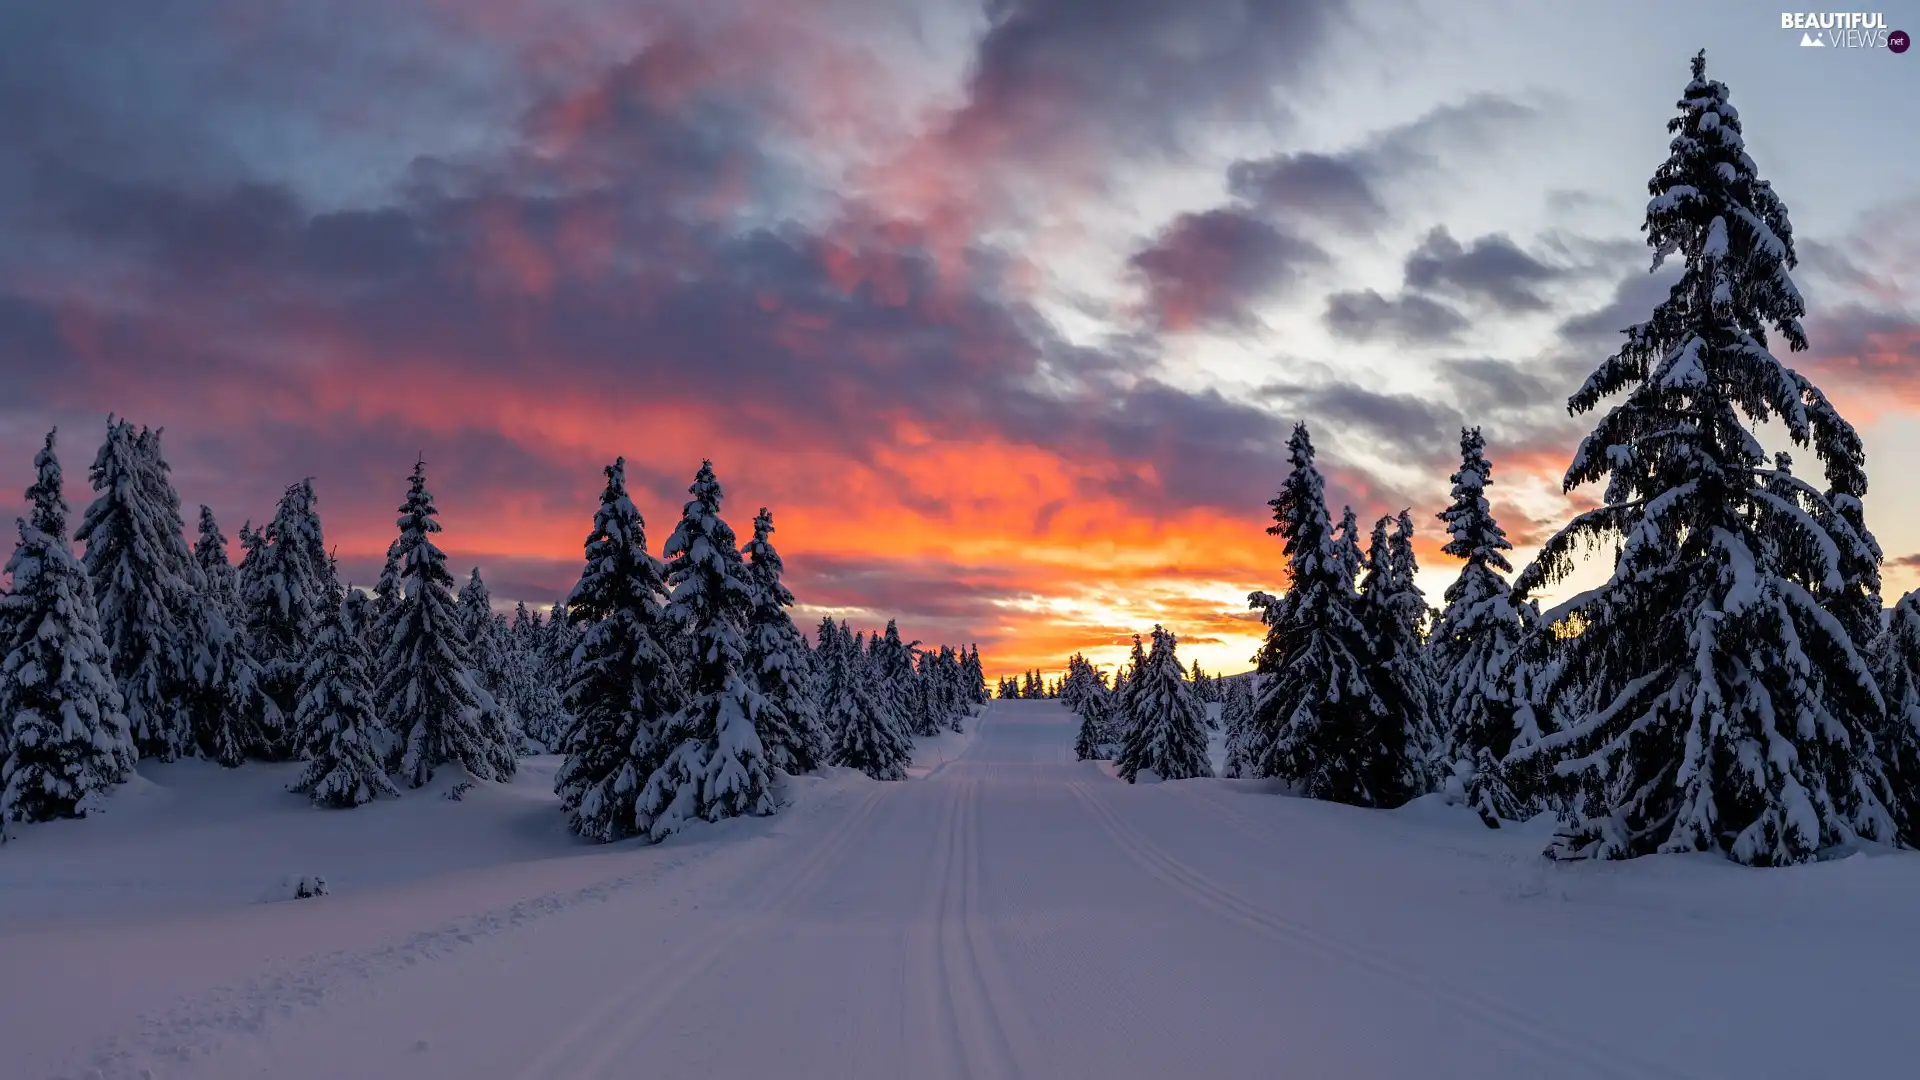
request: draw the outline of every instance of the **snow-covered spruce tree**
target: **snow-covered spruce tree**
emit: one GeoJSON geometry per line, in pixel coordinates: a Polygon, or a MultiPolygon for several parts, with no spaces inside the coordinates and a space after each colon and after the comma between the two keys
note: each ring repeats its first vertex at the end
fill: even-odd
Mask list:
{"type": "Polygon", "coordinates": [[[243,626],[237,572],[228,557],[226,540],[210,507],[202,504],[199,509],[199,534],[193,549],[194,560],[201,573],[206,595],[220,605],[231,625],[243,626]]]}
{"type": "Polygon", "coordinates": [[[1429,648],[1439,695],[1439,724],[1445,740],[1440,763],[1449,795],[1473,807],[1489,826],[1526,816],[1534,807],[1514,791],[1500,765],[1514,742],[1521,681],[1521,615],[1502,573],[1513,571],[1506,554],[1512,547],[1491,511],[1484,492],[1492,477],[1480,428],[1461,429],[1461,467],[1452,477],[1451,505],[1437,516],[1447,525],[1450,537],[1442,552],[1466,562],[1444,595],[1446,606],[1435,626],[1429,648]]]}
{"type": "Polygon", "coordinates": [[[1393,518],[1381,517],[1374,525],[1365,558],[1365,577],[1358,590],[1358,613],[1368,647],[1366,678],[1369,686],[1367,728],[1358,744],[1350,746],[1352,771],[1343,781],[1360,805],[1396,807],[1428,789],[1428,759],[1434,752],[1431,717],[1435,692],[1417,633],[1417,620],[1426,610],[1413,578],[1410,518],[1403,514],[1404,529],[1396,529],[1391,540],[1387,529],[1393,518]]]}
{"type": "Polygon", "coordinates": [[[811,668],[804,641],[788,612],[795,599],[783,582],[784,564],[770,537],[774,530],[772,514],[764,507],[756,514],[754,536],[744,549],[748,580],[753,590],[753,605],[748,624],[746,664],[762,699],[759,729],[770,764],[794,775],[815,771],[827,759],[825,732],[810,684],[811,668]]]}
{"type": "Polygon", "coordinates": [[[1365,565],[1365,558],[1362,552],[1356,514],[1351,506],[1344,506],[1341,519],[1334,532],[1335,552],[1348,582],[1360,581],[1365,565]]]}
{"type": "MultiPolygon", "coordinates": [[[[311,477],[287,487],[277,504],[275,516],[260,534],[243,565],[239,586],[252,654],[259,666],[262,691],[280,716],[291,717],[296,709],[309,649],[327,612],[334,604],[334,580],[324,541],[311,477]]],[[[267,756],[282,756],[304,741],[297,733],[288,733],[282,746],[267,748],[267,756]]]]}
{"type": "Polygon", "coordinates": [[[957,652],[950,646],[942,645],[937,655],[936,672],[940,675],[937,681],[942,709],[948,729],[955,733],[964,731],[964,722],[970,715],[968,678],[957,652]]]}
{"type": "Polygon", "coordinates": [[[309,651],[293,725],[303,741],[297,751],[307,765],[292,789],[309,795],[315,804],[335,808],[352,808],[397,791],[386,774],[380,752],[380,726],[366,649],[347,622],[342,608],[321,616],[320,630],[309,651]]]}
{"type": "Polygon", "coordinates": [[[1064,675],[1062,679],[1060,699],[1063,705],[1077,713],[1086,698],[1089,678],[1091,669],[1082,655],[1076,652],[1068,658],[1064,675]]]}
{"type": "Polygon", "coordinates": [[[1114,705],[1110,715],[1110,732],[1115,744],[1115,752],[1133,726],[1135,717],[1135,702],[1141,688],[1141,678],[1144,673],[1148,656],[1141,636],[1135,633],[1126,672],[1127,678],[1124,686],[1117,686],[1114,705]]]}
{"type": "Polygon", "coordinates": [[[458,765],[478,780],[503,781],[512,778],[518,765],[508,717],[485,688],[473,664],[461,627],[446,557],[431,538],[441,530],[434,501],[425,486],[424,461],[418,461],[410,475],[408,495],[398,512],[402,596],[389,617],[386,644],[378,662],[377,700],[382,721],[395,737],[391,770],[412,787],[423,787],[443,765],[458,765]]]}
{"type": "Polygon", "coordinates": [[[276,704],[265,695],[260,672],[241,626],[230,620],[228,607],[203,591],[192,595],[185,622],[189,643],[189,682],[184,690],[190,714],[192,747],[199,755],[227,767],[238,767],[248,755],[264,756],[276,747],[286,726],[276,704]]]}
{"type": "Polygon", "coordinates": [[[937,735],[943,728],[944,719],[940,713],[939,691],[935,684],[936,653],[920,648],[917,641],[907,646],[912,674],[906,685],[904,702],[900,707],[910,733],[917,736],[937,735]]]}
{"type": "Polygon", "coordinates": [[[559,654],[554,622],[576,621],[586,628],[575,651],[565,701],[569,722],[562,748],[566,758],[556,776],[556,789],[574,833],[605,843],[645,832],[637,807],[641,791],[672,749],[667,724],[684,702],[683,684],[668,649],[676,639],[664,616],[665,586],[661,564],[646,549],[645,522],[627,493],[623,456],[604,468],[606,483],[585,547],[585,568],[568,598],[564,616],[558,606],[548,625],[547,655],[559,654]]]}
{"type": "Polygon", "coordinates": [[[931,723],[919,685],[913,650],[900,636],[896,620],[888,619],[883,635],[876,635],[873,648],[873,656],[882,696],[891,706],[897,721],[911,736],[930,736],[938,733],[939,728],[931,723]]]}
{"type": "Polygon", "coordinates": [[[492,609],[491,592],[477,566],[471,569],[469,577],[456,596],[462,631],[465,636],[476,668],[487,680],[487,688],[499,698],[504,674],[505,650],[504,627],[499,624],[492,609]]]}
{"type": "Polygon", "coordinates": [[[664,764],[649,777],[638,806],[638,824],[655,841],[677,832],[696,817],[709,821],[739,816],[765,816],[776,812],[772,769],[756,726],[763,700],[746,665],[746,637],[755,597],[732,527],[720,516],[723,492],[709,461],[703,461],[690,488],[681,520],[663,547],[670,598],[665,613],[668,622],[685,634],[687,695],[681,710],[667,724],[675,744],[664,764]]]}
{"type": "Polygon", "coordinates": [[[971,643],[966,653],[963,662],[966,679],[967,696],[970,704],[985,705],[990,699],[987,682],[977,643],[971,643]]]}
{"type": "Polygon", "coordinates": [[[74,539],[85,544],[84,556],[126,716],[141,754],[170,761],[192,750],[190,627],[197,575],[177,511],[163,460],[159,460],[157,435],[149,430],[136,433],[130,422],[109,420],[106,438],[89,472],[96,496],[85,512],[74,539]]]}
{"type": "Polygon", "coordinates": [[[135,765],[136,749],[110,669],[110,655],[100,628],[89,576],[71,551],[66,538],[68,508],[62,493],[62,472],[55,453],[55,432],[50,432],[35,459],[36,480],[26,491],[30,515],[18,521],[19,542],[5,567],[12,588],[0,594],[0,839],[5,839],[15,824],[87,815],[111,787],[125,780],[135,765]]]}
{"type": "Polygon", "coordinates": [[[365,633],[369,622],[373,616],[371,599],[366,591],[349,584],[345,591],[340,612],[342,623],[347,632],[362,640],[363,648],[365,633]]]}
{"type": "Polygon", "coordinates": [[[817,711],[822,718],[823,730],[830,743],[834,737],[835,723],[831,717],[831,693],[828,681],[830,670],[830,658],[827,651],[836,641],[840,625],[829,616],[824,616],[815,630],[813,641],[809,648],[810,676],[809,685],[814,695],[817,711]]]}
{"type": "Polygon", "coordinates": [[[537,612],[530,611],[524,602],[518,602],[511,624],[503,631],[505,676],[511,710],[519,718],[524,738],[547,752],[558,752],[561,745],[565,714],[562,698],[564,686],[555,680],[545,649],[545,631],[537,612]]]}
{"type": "Polygon", "coordinates": [[[1105,706],[1103,702],[1089,699],[1075,711],[1081,720],[1076,732],[1075,747],[1076,760],[1104,760],[1108,748],[1107,727],[1105,720],[1105,706]]]}
{"type": "Polygon", "coordinates": [[[1882,685],[1888,716],[1875,741],[1879,760],[1888,785],[1890,805],[1902,844],[1920,848],[1920,589],[1902,596],[1888,614],[1888,629],[1881,643],[1883,659],[1882,685]]]}
{"type": "Polygon", "coordinates": [[[1291,585],[1277,623],[1269,625],[1261,694],[1255,708],[1252,742],[1262,748],[1262,756],[1253,762],[1255,775],[1279,777],[1293,782],[1309,797],[1375,806],[1375,793],[1367,786],[1377,749],[1372,744],[1374,706],[1366,671],[1369,655],[1366,636],[1355,611],[1351,558],[1345,553],[1347,529],[1338,537],[1329,526],[1324,490],[1307,427],[1300,423],[1289,439],[1292,470],[1271,505],[1276,523],[1267,531],[1284,538],[1291,585]]]}
{"type": "MultiPolygon", "coordinates": [[[[393,613],[402,597],[401,570],[401,554],[397,539],[387,550],[382,568],[372,592],[372,618],[368,624],[368,633],[373,635],[370,641],[370,654],[377,656],[384,643],[393,613]]],[[[246,576],[243,562],[243,581],[246,576]]]]}
{"type": "Polygon", "coordinates": [[[197,586],[187,616],[191,681],[187,694],[192,726],[191,744],[199,755],[229,767],[240,765],[247,755],[264,753],[283,728],[278,710],[262,696],[258,669],[244,630],[237,575],[226,554],[226,541],[210,508],[200,506],[199,536],[192,550],[197,586]]]}
{"type": "Polygon", "coordinates": [[[873,696],[873,686],[860,648],[843,622],[829,631],[825,624],[818,652],[823,662],[822,690],[826,704],[824,714],[830,741],[830,760],[833,765],[856,769],[877,780],[903,780],[913,749],[910,737],[890,721],[873,696]]]}
{"type": "Polygon", "coordinates": [[[1253,775],[1254,748],[1251,736],[1253,731],[1254,697],[1251,678],[1243,677],[1228,683],[1223,694],[1222,725],[1225,735],[1223,774],[1231,779],[1253,775]]]}
{"type": "Polygon", "coordinates": [[[1153,643],[1142,678],[1137,679],[1134,700],[1135,716],[1115,765],[1118,776],[1133,784],[1141,771],[1150,771],[1165,780],[1213,776],[1208,754],[1208,736],[1203,703],[1196,698],[1177,658],[1175,635],[1156,625],[1152,634],[1153,643]]]}
{"type": "MultiPolygon", "coordinates": [[[[577,620],[570,616],[566,602],[558,602],[550,606],[545,622],[544,653],[547,659],[550,677],[562,690],[564,699],[565,689],[573,681],[576,656],[590,630],[593,620],[585,618],[577,620]]],[[[664,584],[661,592],[664,598],[664,584]]]]}
{"type": "Polygon", "coordinates": [[[1802,301],[1787,272],[1796,264],[1786,208],[1755,172],[1724,84],[1706,78],[1703,51],[1670,125],[1671,153],[1652,179],[1645,227],[1657,264],[1677,253],[1686,271],[1648,321],[1629,328],[1621,350],[1603,362],[1568,404],[1578,414],[1621,394],[1577,451],[1564,480],[1567,490],[1605,478],[1604,505],[1578,516],[1548,543],[1515,585],[1522,596],[1572,573],[1577,549],[1619,539],[1613,577],[1547,618],[1577,620],[1579,632],[1565,641],[1547,698],[1579,701],[1568,727],[1542,739],[1528,753],[1553,755],[1560,785],[1586,794],[1547,852],[1557,858],[1625,858],[1657,852],[1716,851],[1750,866],[1795,864],[1860,836],[1887,839],[1894,833],[1871,743],[1872,718],[1884,710],[1873,678],[1848,632],[1801,582],[1843,589],[1848,539],[1824,493],[1800,480],[1778,477],[1748,426],[1776,419],[1796,444],[1812,446],[1836,491],[1865,490],[1859,437],[1810,383],[1768,351],[1769,324],[1795,351],[1805,347],[1802,301]],[[1768,480],[1791,487],[1791,500],[1769,489],[1768,480]]]}
{"type": "Polygon", "coordinates": [[[490,591],[477,567],[473,567],[467,582],[456,596],[462,635],[467,642],[474,670],[479,676],[484,687],[503,711],[515,748],[523,752],[534,752],[525,742],[526,734],[521,716],[515,705],[514,687],[509,674],[505,621],[493,611],[490,591]]]}
{"type": "Polygon", "coordinates": [[[1075,752],[1078,760],[1095,760],[1108,758],[1112,739],[1108,717],[1110,705],[1109,694],[1097,669],[1077,652],[1068,662],[1068,673],[1062,689],[1062,698],[1082,719],[1076,735],[1075,752]]]}

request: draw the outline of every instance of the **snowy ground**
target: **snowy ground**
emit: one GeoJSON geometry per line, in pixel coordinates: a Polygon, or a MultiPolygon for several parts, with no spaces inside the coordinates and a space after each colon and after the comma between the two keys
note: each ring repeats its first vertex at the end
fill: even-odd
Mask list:
{"type": "Polygon", "coordinates": [[[188,764],[155,770],[103,819],[35,828],[0,853],[0,1068],[6,1077],[376,1078],[816,1077],[820,1078],[1411,1077],[1830,1077],[1910,1075],[1917,1046],[1910,1015],[1920,996],[1920,856],[1886,853],[1786,871],[1747,871],[1707,856],[1564,868],[1539,860],[1540,828],[1487,832],[1470,814],[1427,800],[1390,814],[1294,800],[1250,782],[1197,781],[1130,787],[1071,757],[1074,719],[1054,702],[999,702],[969,738],[942,737],[909,782],[879,785],[845,772],[795,781],[793,808],[776,819],[725,823],[655,848],[572,844],[545,789],[553,762],[536,758],[522,782],[453,802],[420,795],[351,812],[318,812],[279,792],[271,769],[225,774],[188,764]],[[334,891],[321,899],[261,903],[285,874],[325,874],[334,891]]]}

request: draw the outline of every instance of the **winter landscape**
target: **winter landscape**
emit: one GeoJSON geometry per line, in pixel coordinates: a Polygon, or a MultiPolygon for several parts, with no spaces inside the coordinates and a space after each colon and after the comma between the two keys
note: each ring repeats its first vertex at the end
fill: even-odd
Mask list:
{"type": "Polygon", "coordinates": [[[1656,42],[1604,14],[1304,0],[600,5],[597,0],[209,5],[108,2],[0,10],[0,199],[0,474],[13,545],[0,576],[0,1078],[472,1078],[1861,1077],[1912,1072],[1920,976],[1920,500],[1904,465],[1920,448],[1920,159],[1835,111],[1851,100],[1920,100],[1908,36],[1879,12],[1758,17],[1729,2],[1667,12],[1656,42]],[[1424,30],[1390,59],[1374,48],[1386,20],[1424,30]]]}

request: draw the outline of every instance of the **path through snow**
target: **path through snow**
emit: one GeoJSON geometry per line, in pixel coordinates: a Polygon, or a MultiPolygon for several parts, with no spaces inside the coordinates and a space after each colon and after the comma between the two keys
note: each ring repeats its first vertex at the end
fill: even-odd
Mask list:
{"type": "Polygon", "coordinates": [[[98,932],[66,924],[0,932],[0,1054],[24,1050],[37,1075],[232,1078],[424,1077],[594,1080],[643,1076],[1013,1080],[1138,1077],[1783,1077],[1900,1074],[1917,1048],[1904,1013],[1920,995],[1912,965],[1920,858],[1893,853],[1786,871],[1745,871],[1711,858],[1667,858],[1614,866],[1555,867],[1538,858],[1539,830],[1485,831],[1471,814],[1425,801],[1393,814],[1278,797],[1257,784],[1199,781],[1130,787],[1071,756],[1075,719],[1052,702],[996,702],[957,755],[907,783],[819,780],[798,810],[768,822],[726,824],[681,843],[509,865],[347,895],[196,917],[121,915],[98,932]],[[221,985],[142,969],[199,955],[150,939],[196,933],[221,985]],[[87,1013],[91,980],[116,980],[122,961],[138,998],[87,1013]]]}

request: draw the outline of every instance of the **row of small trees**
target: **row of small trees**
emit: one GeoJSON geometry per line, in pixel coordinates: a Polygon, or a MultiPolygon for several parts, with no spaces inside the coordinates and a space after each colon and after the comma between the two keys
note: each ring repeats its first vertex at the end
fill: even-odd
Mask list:
{"type": "Polygon", "coordinates": [[[661,563],[645,553],[644,527],[626,494],[623,461],[611,466],[580,584],[548,620],[520,605],[510,622],[496,611],[477,567],[459,593],[433,535],[441,530],[422,464],[416,464],[382,573],[372,592],[342,587],[323,535],[310,479],[289,487],[266,527],[241,527],[242,560],[235,567],[211,510],[200,508],[198,542],[189,548],[158,432],[113,419],[89,475],[96,493],[74,535],[85,554],[74,556],[53,433],[41,449],[0,607],[0,823],[84,815],[141,760],[200,756],[233,767],[248,759],[305,761],[295,787],[325,806],[352,807],[396,791],[395,779],[418,788],[451,763],[479,780],[510,779],[519,753],[556,748],[567,755],[557,786],[577,831],[599,838],[666,834],[689,818],[772,812],[770,769],[801,772],[832,761],[885,777],[903,774],[914,735],[958,720],[985,692],[978,653],[901,644],[895,627],[842,663],[839,635],[823,625],[821,649],[812,649],[792,625],[769,513],[763,508],[743,549],[719,514],[720,486],[704,464],[661,563]],[[869,731],[887,732],[885,756],[856,749],[869,731]]]}
{"type": "MultiPolygon", "coordinates": [[[[1058,678],[1048,679],[1036,668],[1019,675],[1002,677],[997,687],[998,697],[1005,699],[1056,699],[1065,696],[1067,681],[1073,674],[1075,662],[1085,664],[1084,657],[1077,654],[1070,659],[1067,672],[1058,678]]],[[[1194,693],[1202,702],[1215,703],[1223,701],[1223,694],[1218,677],[1206,674],[1195,660],[1188,675],[1194,693]]],[[[1124,681],[1126,668],[1116,676],[1124,681]]]]}
{"type": "Polygon", "coordinates": [[[1256,660],[1263,687],[1249,721],[1228,731],[1229,770],[1288,779],[1310,796],[1385,807],[1442,787],[1470,800],[1490,823],[1550,804],[1564,821],[1547,854],[1560,858],[1626,858],[1659,851],[1714,851],[1754,866],[1800,863],[1861,839],[1920,845],[1920,593],[1882,612],[1879,547],[1864,523],[1865,463],[1860,437],[1815,385],[1768,350],[1769,329],[1802,351],[1804,305],[1788,274],[1796,263],[1788,214],[1743,148],[1741,121],[1699,54],[1673,120],[1671,154],[1653,178],[1644,228],[1657,259],[1680,257],[1685,271],[1665,299],[1568,401],[1576,415],[1613,402],[1572,459],[1565,488],[1606,480],[1602,504],[1575,517],[1508,586],[1507,541],[1483,497],[1491,475],[1478,430],[1464,431],[1444,551],[1466,563],[1434,625],[1421,627],[1425,603],[1412,583],[1411,519],[1381,519],[1363,556],[1351,510],[1332,524],[1305,425],[1290,440],[1291,474],[1272,504],[1291,582],[1284,598],[1252,595],[1269,631],[1256,660]],[[1542,614],[1532,596],[1574,573],[1580,551],[1612,546],[1614,570],[1604,583],[1542,614]],[[1767,454],[1754,430],[1769,422],[1820,465],[1823,485],[1800,478],[1788,453],[1767,454]]]}
{"type": "Polygon", "coordinates": [[[1114,759],[1118,775],[1132,784],[1143,771],[1165,779],[1183,779],[1214,775],[1209,756],[1209,732],[1219,727],[1207,706],[1220,682],[1203,674],[1196,663],[1191,674],[1183,670],[1177,657],[1177,636],[1160,626],[1154,627],[1150,650],[1136,634],[1129,663],[1118,670],[1110,686],[1105,673],[1077,653],[1069,658],[1066,671],[1059,684],[1059,698],[1082,717],[1074,749],[1079,760],[1114,759]]]}

